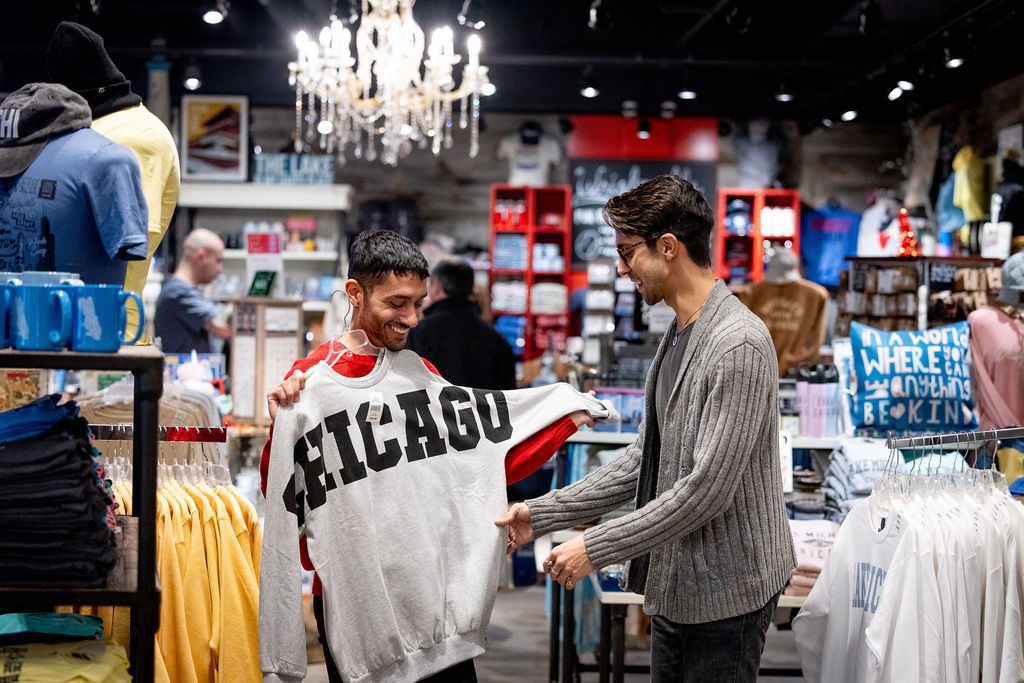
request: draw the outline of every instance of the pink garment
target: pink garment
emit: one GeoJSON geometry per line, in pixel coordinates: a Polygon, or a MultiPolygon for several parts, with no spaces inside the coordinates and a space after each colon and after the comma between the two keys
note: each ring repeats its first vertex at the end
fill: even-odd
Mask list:
{"type": "Polygon", "coordinates": [[[991,429],[1024,425],[1024,322],[1010,317],[1000,310],[993,307],[984,307],[969,314],[971,344],[973,389],[981,429],[991,429]]]}
{"type": "Polygon", "coordinates": [[[811,578],[800,574],[794,573],[790,579],[789,585],[794,587],[813,588],[816,582],[816,578],[811,578]]]}
{"type": "Polygon", "coordinates": [[[810,595],[811,589],[803,587],[789,585],[784,589],[783,594],[788,596],[803,597],[810,595]]]}

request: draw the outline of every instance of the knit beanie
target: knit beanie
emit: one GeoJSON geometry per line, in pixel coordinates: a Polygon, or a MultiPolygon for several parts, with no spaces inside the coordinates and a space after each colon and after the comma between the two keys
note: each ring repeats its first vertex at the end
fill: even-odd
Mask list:
{"type": "Polygon", "coordinates": [[[142,98],[131,91],[131,84],[113,62],[105,49],[102,37],[83,25],[66,21],[60,23],[56,29],[47,50],[47,67],[51,81],[62,84],[84,97],[89,104],[95,119],[110,113],[141,104],[142,98]]]}

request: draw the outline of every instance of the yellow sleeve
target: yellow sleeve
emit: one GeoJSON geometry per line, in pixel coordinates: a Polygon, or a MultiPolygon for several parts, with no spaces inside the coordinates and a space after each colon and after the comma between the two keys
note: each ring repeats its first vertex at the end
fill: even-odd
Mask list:
{"type": "Polygon", "coordinates": [[[259,614],[259,598],[257,582],[239,544],[225,540],[233,537],[233,528],[225,505],[218,499],[218,517],[222,542],[220,546],[221,576],[221,612],[220,625],[222,642],[230,636],[231,647],[222,648],[218,672],[220,680],[259,683],[263,680],[259,660],[258,624],[259,614]]]}
{"type": "MultiPolygon", "coordinates": [[[[204,682],[215,680],[214,671],[211,659],[211,606],[212,602],[210,580],[207,563],[207,548],[204,536],[205,523],[203,500],[182,487],[182,493],[192,512],[190,529],[192,538],[189,544],[188,557],[184,574],[184,582],[185,606],[188,617],[187,627],[194,668],[199,681],[204,682]]],[[[208,533],[216,534],[211,527],[208,533]]],[[[205,517],[213,517],[207,513],[205,517]]]]}
{"type": "MultiPolygon", "coordinates": [[[[210,635],[208,647],[211,671],[218,672],[220,668],[221,653],[220,642],[220,626],[221,604],[219,533],[216,510],[210,496],[207,495],[208,487],[187,483],[183,486],[192,496],[200,510],[203,521],[203,542],[209,593],[208,631],[210,635]]],[[[218,675],[217,680],[221,680],[218,675]]]]}
{"type": "Polygon", "coordinates": [[[166,497],[158,490],[158,572],[161,584],[160,625],[157,634],[157,640],[168,674],[172,681],[192,681],[196,680],[186,628],[187,618],[181,581],[181,575],[174,540],[173,522],[166,497]]]}

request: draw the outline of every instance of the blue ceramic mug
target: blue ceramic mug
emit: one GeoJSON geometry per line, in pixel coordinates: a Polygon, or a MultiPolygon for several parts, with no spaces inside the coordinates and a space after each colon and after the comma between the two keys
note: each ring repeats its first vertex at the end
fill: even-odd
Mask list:
{"type": "Polygon", "coordinates": [[[65,349],[70,338],[73,316],[71,295],[60,286],[44,285],[19,285],[14,287],[11,322],[13,347],[20,350],[41,351],[55,351],[65,349]]]}
{"type": "Polygon", "coordinates": [[[136,292],[124,291],[117,285],[76,285],[63,288],[72,295],[74,306],[74,322],[71,340],[71,348],[76,351],[104,353],[117,351],[122,344],[134,344],[142,336],[143,304],[141,297],[136,292]],[[140,323],[133,338],[125,339],[127,320],[127,309],[126,302],[133,298],[140,314],[140,323]]]}
{"type": "Polygon", "coordinates": [[[13,294],[21,283],[13,274],[0,273],[0,348],[8,348],[12,347],[13,327],[13,294]]]}

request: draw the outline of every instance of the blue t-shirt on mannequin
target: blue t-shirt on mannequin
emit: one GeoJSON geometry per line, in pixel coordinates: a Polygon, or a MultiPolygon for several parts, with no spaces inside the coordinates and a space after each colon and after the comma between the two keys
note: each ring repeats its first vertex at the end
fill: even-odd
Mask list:
{"type": "Polygon", "coordinates": [[[138,162],[128,150],[90,129],[82,129],[50,140],[25,172],[17,176],[0,179],[0,272],[20,272],[29,270],[75,272],[87,283],[123,284],[128,261],[145,259],[147,252],[147,209],[142,192],[138,162]]]}

